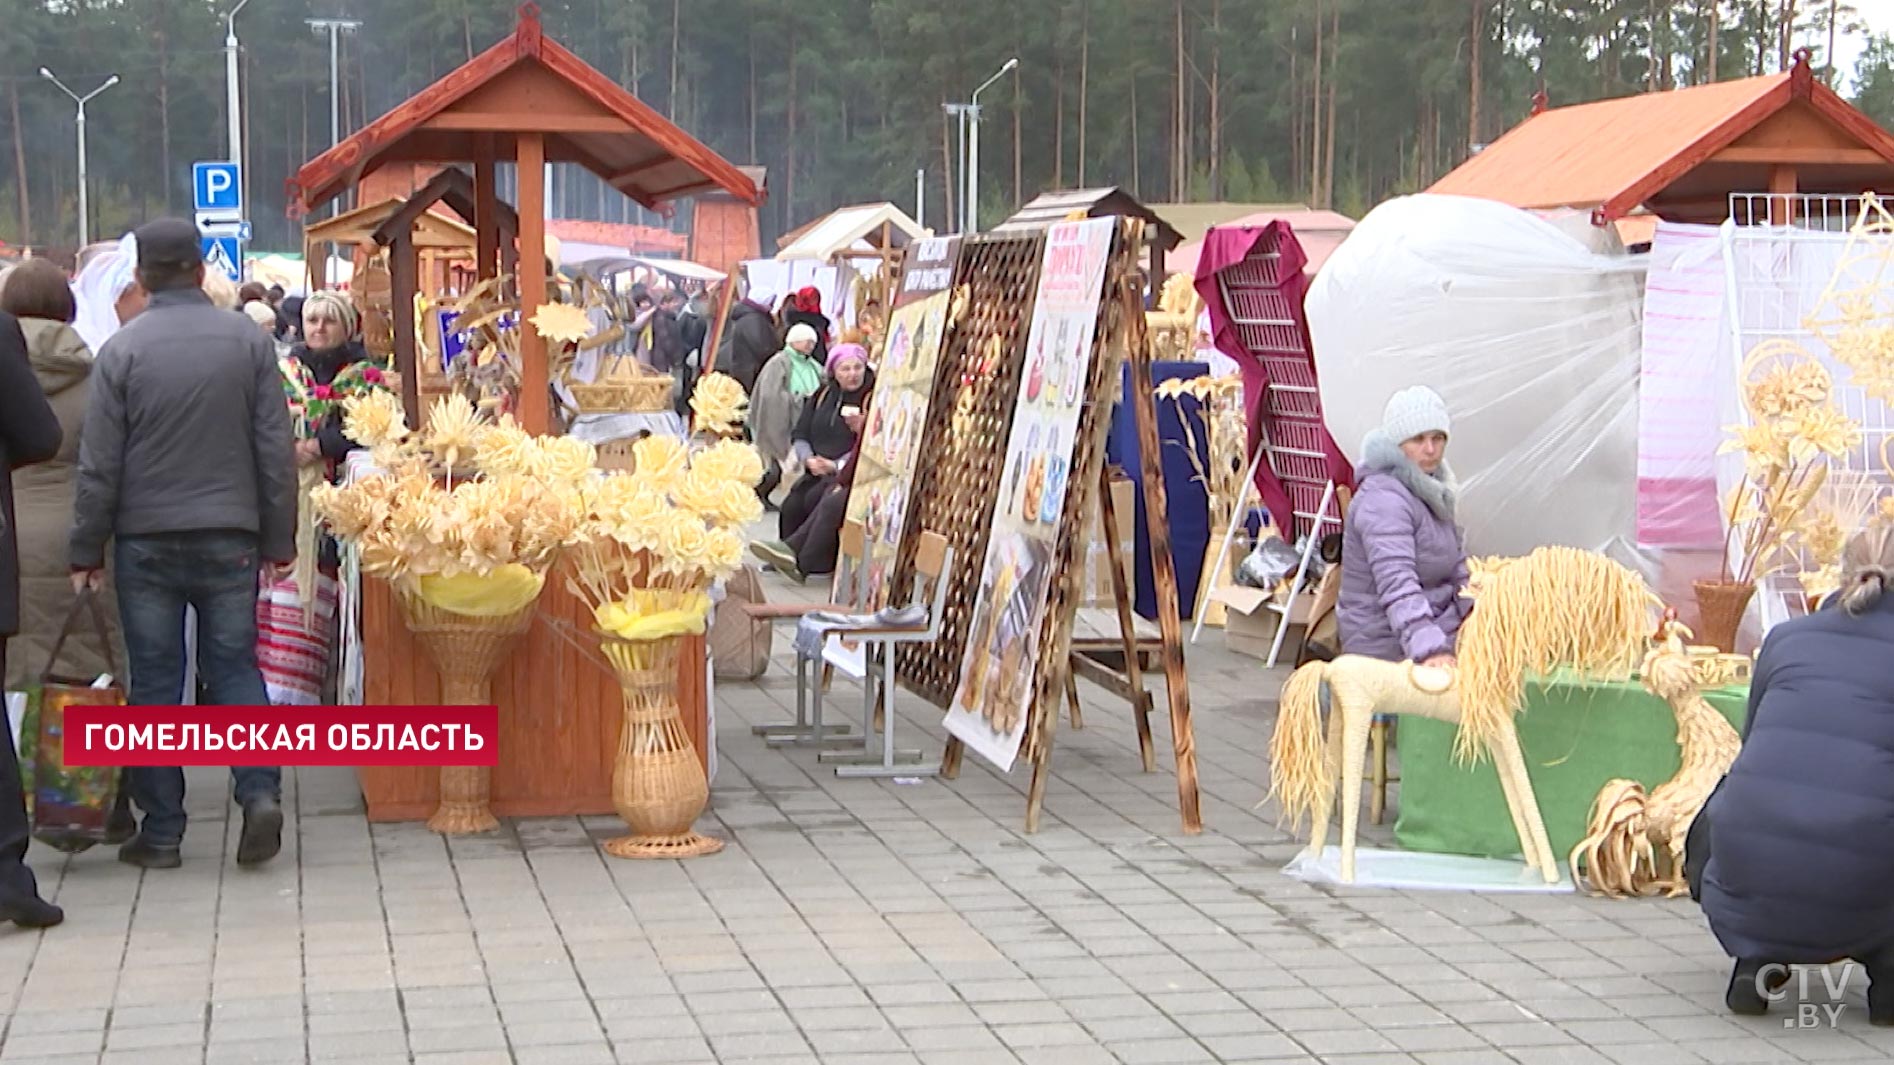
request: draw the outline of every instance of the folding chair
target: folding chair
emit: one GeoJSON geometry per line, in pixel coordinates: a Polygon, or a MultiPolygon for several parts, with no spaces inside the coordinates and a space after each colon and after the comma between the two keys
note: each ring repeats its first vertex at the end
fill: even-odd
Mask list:
{"type": "MultiPolygon", "coordinates": [[[[836,573],[829,603],[747,603],[741,608],[754,625],[798,623],[805,615],[819,611],[855,612],[861,609],[866,586],[866,536],[862,522],[850,521],[842,525],[836,573]]],[[[818,674],[819,684],[815,691],[812,716],[808,680],[810,660],[797,653],[797,702],[795,723],[752,726],[753,734],[763,736],[772,744],[790,743],[809,744],[821,739],[852,740],[845,724],[824,726],[821,721],[821,696],[829,683],[833,669],[825,662],[818,674]]]]}
{"type": "Polygon", "coordinates": [[[864,646],[868,663],[864,683],[862,752],[825,752],[818,760],[846,763],[836,767],[838,778],[935,776],[941,772],[939,763],[920,764],[920,752],[897,752],[895,745],[895,657],[898,644],[929,643],[939,639],[954,550],[944,536],[931,531],[922,532],[915,558],[916,574],[908,603],[927,603],[926,619],[907,626],[865,625],[844,630],[864,646]],[[883,720],[881,758],[876,762],[870,749],[875,711],[873,675],[876,664],[880,666],[880,709],[883,720]]]}

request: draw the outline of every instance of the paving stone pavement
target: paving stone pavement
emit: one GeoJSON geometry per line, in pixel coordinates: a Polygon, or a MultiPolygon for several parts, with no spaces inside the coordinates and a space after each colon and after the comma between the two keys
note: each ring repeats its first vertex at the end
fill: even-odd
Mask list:
{"type": "MultiPolygon", "coordinates": [[[[720,855],[677,864],[615,861],[595,846],[620,827],[613,817],[519,821],[488,837],[445,840],[416,825],[367,825],[349,770],[290,771],[285,852],[263,870],[237,870],[221,772],[194,771],[183,869],[140,874],[100,848],[69,858],[36,846],[31,859],[70,920],[47,934],[0,930],[0,1065],[226,1065],[342,1061],[357,1065],[1052,1065],[1291,1062],[1343,1065],[1674,1065],[1692,1062],[1832,1062],[1894,1059],[1894,1033],[1869,1027],[1856,986],[1835,1030],[1787,1030],[1783,1016],[1733,1020],[1720,1009],[1727,964],[1688,901],[1603,901],[1568,895],[1476,895],[1317,888],[1279,872],[1299,848],[1256,803],[1266,791],[1265,751],[1280,674],[1224,652],[1214,629],[1188,651],[1206,832],[1180,833],[1166,715],[1154,715],[1163,766],[1141,774],[1128,710],[1103,691],[1083,684],[1084,730],[1060,729],[1042,831],[1023,833],[1025,769],[1001,776],[971,757],[957,782],[839,780],[809,752],[769,749],[748,727],[788,719],[795,699],[786,638],[761,684],[722,682],[715,692],[721,763],[703,828],[730,841],[720,855]]],[[[939,714],[904,695],[899,734],[939,750],[939,714]]],[[[812,596],[770,577],[772,594],[812,596]]],[[[849,707],[853,689],[838,682],[836,705],[849,707]]]]}

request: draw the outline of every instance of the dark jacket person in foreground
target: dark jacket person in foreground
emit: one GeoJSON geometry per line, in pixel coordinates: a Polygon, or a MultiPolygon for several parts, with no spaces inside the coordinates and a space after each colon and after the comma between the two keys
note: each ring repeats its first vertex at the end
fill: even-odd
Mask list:
{"type": "Polygon", "coordinates": [[[1742,751],[1706,807],[1708,853],[1700,887],[1701,906],[1718,941],[1736,961],[1726,1003],[1734,1013],[1765,1013],[1770,994],[1788,979],[1786,965],[1822,965],[1851,957],[1867,968],[1870,1017],[1876,1025],[1894,1025],[1894,850],[1886,842],[1894,819],[1894,594],[1894,523],[1882,520],[1854,535],[1844,553],[1841,595],[1829,606],[1771,629],[1755,666],[1742,751]]]}
{"type": "MultiPolygon", "coordinates": [[[[19,583],[11,470],[50,459],[58,453],[63,435],[58,419],[35,378],[28,357],[27,344],[17,319],[0,311],[0,675],[5,675],[6,639],[17,631],[19,619],[19,583]]],[[[24,927],[50,927],[64,919],[60,908],[39,898],[35,876],[24,862],[30,835],[20,773],[9,727],[0,720],[0,919],[24,927]]]]}
{"type": "MultiPolygon", "coordinates": [[[[131,703],[174,706],[183,698],[186,607],[195,610],[198,674],[212,704],[260,706],[269,702],[256,656],[259,574],[264,565],[287,566],[295,559],[296,482],[291,425],[272,341],[243,315],[215,308],[200,288],[204,271],[195,224],[163,218],[137,230],[138,282],[151,296],[147,309],[101,346],[82,436],[70,561],[75,582],[103,586],[105,545],[113,541],[115,582],[129,662],[131,703]]],[[[132,798],[144,815],[139,834],[119,851],[120,860],[153,869],[176,868],[186,823],[184,774],[178,766],[131,769],[132,798]]],[[[248,865],[269,859],[281,848],[280,768],[244,767],[231,769],[244,820],[236,861],[248,865]]]]}

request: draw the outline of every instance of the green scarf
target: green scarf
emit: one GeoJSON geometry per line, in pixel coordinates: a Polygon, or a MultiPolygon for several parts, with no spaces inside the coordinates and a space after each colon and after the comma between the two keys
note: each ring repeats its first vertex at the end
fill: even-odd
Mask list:
{"type": "Polygon", "coordinates": [[[792,347],[786,347],[784,352],[788,359],[788,387],[791,394],[799,398],[814,394],[822,384],[823,373],[821,365],[810,355],[804,355],[792,347]]]}

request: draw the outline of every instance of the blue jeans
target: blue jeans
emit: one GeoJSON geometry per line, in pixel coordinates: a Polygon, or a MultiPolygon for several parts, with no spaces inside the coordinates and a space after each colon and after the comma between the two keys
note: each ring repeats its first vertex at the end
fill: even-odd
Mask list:
{"type": "MultiPolygon", "coordinates": [[[[196,610],[197,669],[200,685],[212,705],[266,705],[269,701],[256,656],[256,610],[260,561],[256,536],[240,532],[209,531],[117,539],[115,547],[115,581],[129,663],[130,700],[134,705],[161,706],[182,703],[185,671],[185,607],[196,610]]],[[[184,772],[180,767],[142,767],[129,770],[132,798],[145,816],[140,831],[146,842],[158,846],[178,846],[186,828],[184,772]]],[[[279,767],[232,767],[235,797],[239,804],[280,797],[279,767]]]]}

